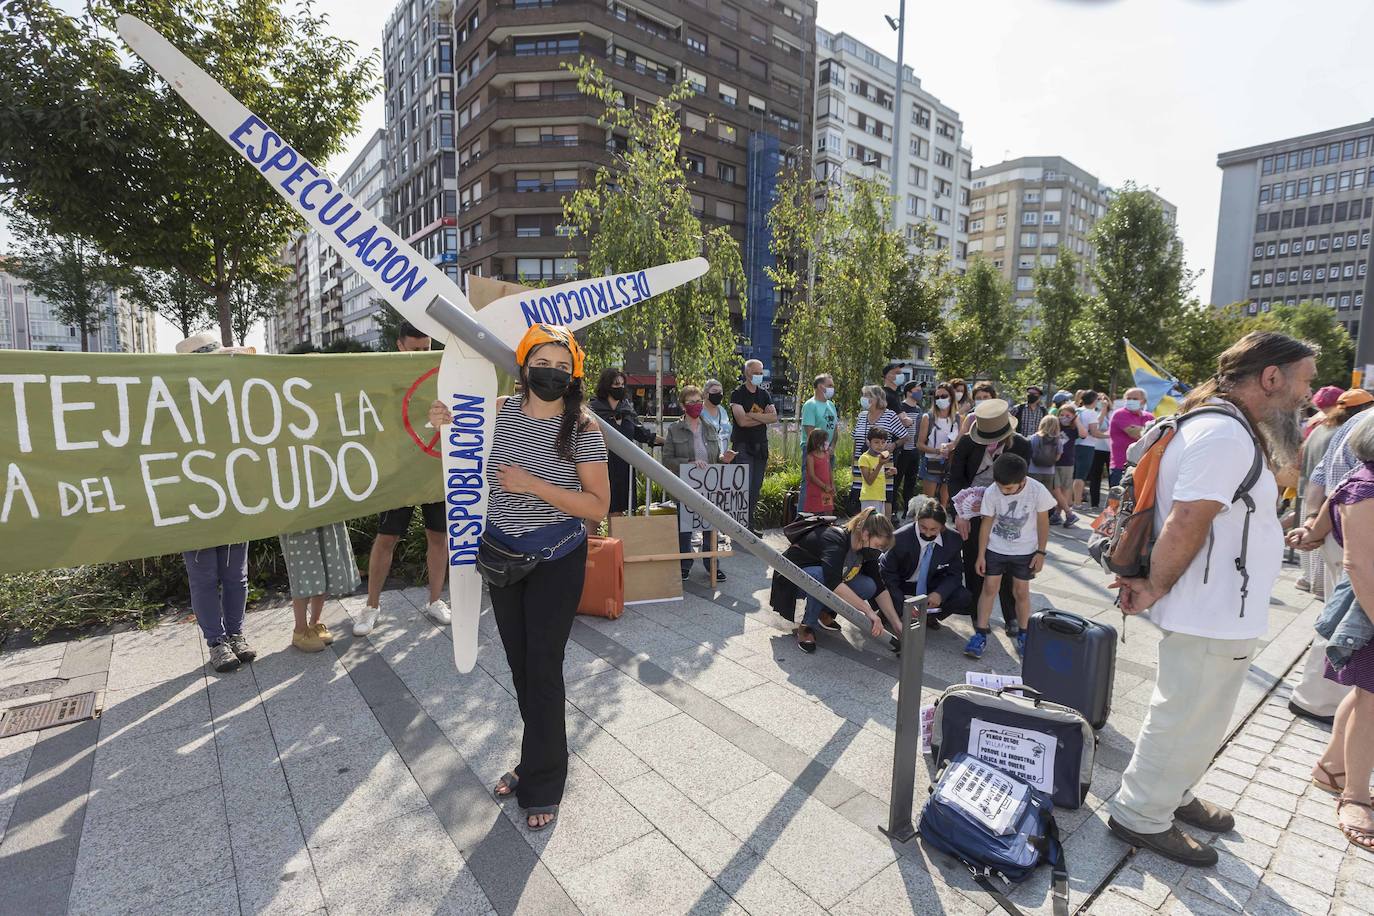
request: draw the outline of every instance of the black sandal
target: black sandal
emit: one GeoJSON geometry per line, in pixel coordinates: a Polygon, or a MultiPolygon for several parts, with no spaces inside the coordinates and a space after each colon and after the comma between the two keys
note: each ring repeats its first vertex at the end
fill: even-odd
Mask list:
{"type": "Polygon", "coordinates": [[[555,804],[547,806],[537,806],[522,809],[526,818],[526,828],[532,832],[538,832],[549,828],[556,821],[559,805],[555,804]],[[546,814],[551,816],[548,821],[536,826],[529,823],[528,818],[546,814]]]}
{"type": "Polygon", "coordinates": [[[515,796],[519,781],[519,779],[514,772],[508,772],[498,779],[498,784],[493,788],[492,793],[495,798],[498,802],[503,802],[515,796]],[[500,790],[504,788],[506,790],[504,793],[500,790]]]}

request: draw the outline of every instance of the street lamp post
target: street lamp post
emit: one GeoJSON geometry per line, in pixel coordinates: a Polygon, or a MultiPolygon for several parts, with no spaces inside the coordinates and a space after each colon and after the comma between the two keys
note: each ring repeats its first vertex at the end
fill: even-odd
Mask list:
{"type": "Polygon", "coordinates": [[[893,196],[893,230],[900,232],[900,167],[903,147],[902,140],[902,104],[904,77],[905,0],[899,0],[899,14],[895,23],[891,16],[884,16],[888,23],[898,34],[895,89],[893,103],[894,118],[893,135],[892,177],[890,191],[893,196]]]}

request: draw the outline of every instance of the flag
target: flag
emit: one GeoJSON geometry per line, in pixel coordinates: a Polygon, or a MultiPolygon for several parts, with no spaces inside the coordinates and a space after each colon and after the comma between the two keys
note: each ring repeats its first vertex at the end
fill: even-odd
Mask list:
{"type": "Polygon", "coordinates": [[[1133,385],[1146,391],[1146,408],[1158,418],[1178,412],[1182,398],[1189,388],[1155,363],[1139,350],[1127,339],[1123,338],[1127,359],[1133,375],[1133,385]]]}

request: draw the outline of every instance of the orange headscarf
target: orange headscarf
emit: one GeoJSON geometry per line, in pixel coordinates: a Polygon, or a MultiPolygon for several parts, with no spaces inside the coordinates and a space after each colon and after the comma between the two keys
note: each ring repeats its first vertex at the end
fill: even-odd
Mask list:
{"type": "Polygon", "coordinates": [[[572,378],[583,378],[584,366],[584,352],[569,329],[563,326],[537,323],[531,325],[518,344],[515,353],[518,364],[523,367],[530,353],[539,346],[546,344],[557,344],[565,347],[571,352],[573,364],[572,378]]]}

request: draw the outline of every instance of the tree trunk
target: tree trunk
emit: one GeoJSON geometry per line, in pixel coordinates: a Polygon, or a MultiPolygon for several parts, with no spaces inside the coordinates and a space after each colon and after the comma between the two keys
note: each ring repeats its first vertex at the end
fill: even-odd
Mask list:
{"type": "Polygon", "coordinates": [[[89,334],[85,324],[81,323],[79,326],[80,331],[81,353],[89,352],[89,334]]]}
{"type": "Polygon", "coordinates": [[[234,346],[230,293],[228,285],[218,286],[215,293],[216,314],[221,334],[221,343],[227,347],[234,346]]]}

